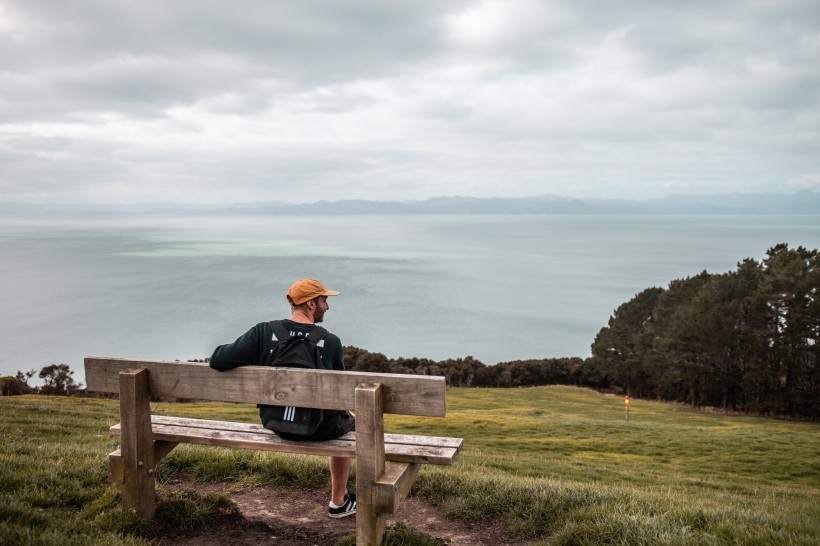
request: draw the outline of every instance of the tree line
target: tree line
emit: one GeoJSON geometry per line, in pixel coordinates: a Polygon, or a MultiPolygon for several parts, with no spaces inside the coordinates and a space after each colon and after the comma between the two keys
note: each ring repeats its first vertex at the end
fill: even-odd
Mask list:
{"type": "MultiPolygon", "coordinates": [[[[721,274],[703,273],[672,281],[667,288],[649,287],[618,307],[592,342],[590,358],[573,357],[520,360],[487,365],[470,356],[439,361],[422,358],[393,358],[352,346],[344,347],[346,368],[357,371],[444,376],[449,387],[516,387],[558,384],[581,386],[643,398],[688,403],[695,407],[710,406],[743,412],[817,419],[820,408],[820,369],[818,363],[820,328],[820,258],[817,251],[780,244],[770,248],[761,262],[748,258],[737,264],[736,270],[721,274]]],[[[49,365],[38,374],[46,383],[37,390],[27,385],[34,372],[0,379],[0,394],[19,394],[36,390],[44,394],[76,394],[79,390],[67,365],[49,365]]]]}
{"type": "Polygon", "coordinates": [[[590,368],[595,374],[588,377],[594,384],[619,388],[639,397],[686,402],[694,406],[714,406],[738,411],[817,418],[820,401],[820,371],[818,364],[820,329],[820,259],[816,250],[779,244],[768,250],[762,262],[747,259],[737,264],[736,270],[722,274],[703,273],[671,282],[667,289],[648,288],[620,306],[597,335],[592,345],[590,368]]]}
{"type": "Polygon", "coordinates": [[[17,371],[16,375],[0,377],[0,396],[31,394],[58,395],[78,395],[82,389],[82,383],[76,383],[73,377],[74,373],[67,364],[51,364],[42,368],[38,374],[34,369],[27,372],[17,371]],[[29,385],[29,382],[35,374],[43,381],[43,385],[38,387],[29,385]]]}

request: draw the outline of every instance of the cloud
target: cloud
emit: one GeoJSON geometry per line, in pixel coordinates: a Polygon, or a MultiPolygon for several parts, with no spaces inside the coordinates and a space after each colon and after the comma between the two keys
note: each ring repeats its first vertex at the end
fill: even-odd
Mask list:
{"type": "Polygon", "coordinates": [[[692,191],[793,190],[820,172],[816,151],[820,145],[820,8],[812,0],[699,2],[631,1],[622,3],[521,0],[384,2],[351,0],[325,3],[269,1],[208,2],[12,0],[0,9],[0,188],[2,201],[237,201],[365,198],[384,199],[424,198],[436,195],[565,194],[590,197],[652,197],[687,188],[692,191]]]}
{"type": "Polygon", "coordinates": [[[788,186],[796,190],[802,190],[807,189],[816,190],[820,189],[820,173],[808,173],[795,178],[788,181],[788,186]]]}

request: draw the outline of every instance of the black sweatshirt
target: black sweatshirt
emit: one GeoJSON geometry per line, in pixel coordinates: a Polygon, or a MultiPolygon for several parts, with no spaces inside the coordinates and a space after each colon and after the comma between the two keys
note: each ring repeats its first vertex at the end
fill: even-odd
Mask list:
{"type": "MultiPolygon", "coordinates": [[[[232,343],[218,346],[213,353],[210,360],[210,367],[219,371],[226,371],[237,367],[251,365],[266,365],[268,356],[277,343],[276,338],[268,322],[260,322],[238,338],[232,343]]],[[[343,352],[342,344],[338,336],[328,333],[324,338],[320,348],[324,367],[329,370],[344,371],[343,352]]],[[[314,329],[316,325],[299,323],[284,319],[283,324],[292,335],[307,335],[314,329]]]]}

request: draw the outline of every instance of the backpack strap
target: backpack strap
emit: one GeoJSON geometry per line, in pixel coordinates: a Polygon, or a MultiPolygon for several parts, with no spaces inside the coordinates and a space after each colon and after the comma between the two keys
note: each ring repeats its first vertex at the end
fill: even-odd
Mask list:
{"type": "Polygon", "coordinates": [[[316,325],[313,329],[308,335],[308,337],[313,343],[317,344],[329,333],[326,329],[320,326],[316,325]]]}
{"type": "Polygon", "coordinates": [[[274,321],[269,321],[269,324],[277,340],[283,340],[289,338],[290,334],[284,326],[282,320],[276,320],[274,321]]]}

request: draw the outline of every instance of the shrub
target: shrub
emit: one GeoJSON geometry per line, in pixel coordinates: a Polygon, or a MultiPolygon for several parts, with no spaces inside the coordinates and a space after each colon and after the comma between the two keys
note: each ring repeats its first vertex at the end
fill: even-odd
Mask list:
{"type": "Polygon", "coordinates": [[[17,378],[12,376],[0,377],[0,396],[12,396],[30,394],[34,390],[24,382],[17,378]]]}

